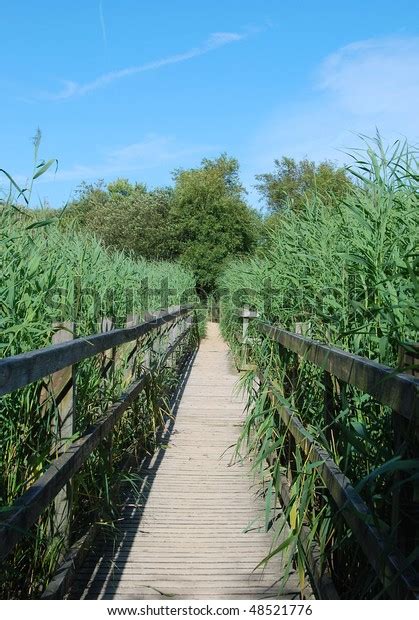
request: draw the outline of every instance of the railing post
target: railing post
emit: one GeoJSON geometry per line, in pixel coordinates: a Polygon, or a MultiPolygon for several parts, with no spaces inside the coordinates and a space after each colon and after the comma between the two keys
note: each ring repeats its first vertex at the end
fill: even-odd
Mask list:
{"type": "MultiPolygon", "coordinates": [[[[413,552],[419,543],[419,530],[418,526],[419,512],[419,485],[417,481],[407,482],[405,473],[399,472],[394,476],[394,483],[400,485],[393,491],[392,504],[392,524],[398,546],[406,556],[413,552]]],[[[393,413],[394,450],[396,455],[403,459],[418,459],[419,431],[419,421],[414,416],[411,422],[396,412],[393,413]]],[[[399,347],[399,369],[405,373],[415,376],[419,375],[417,364],[419,356],[419,344],[413,343],[406,347],[399,347]]],[[[419,562],[417,558],[413,563],[418,570],[419,562]]]]}
{"type": "MultiPolygon", "coordinates": [[[[178,333],[177,331],[177,336],[179,336],[184,333],[184,332],[186,328],[186,320],[185,315],[182,315],[178,323],[177,327],[178,333]]],[[[183,340],[179,348],[179,359],[182,364],[183,358],[183,340]]]]}
{"type": "Polygon", "coordinates": [[[242,343],[246,343],[249,324],[249,315],[250,311],[248,305],[245,305],[242,311],[242,343]]]}
{"type": "MultiPolygon", "coordinates": [[[[133,348],[128,345],[122,345],[125,347],[125,351],[126,359],[124,359],[125,368],[124,371],[124,379],[127,384],[129,384],[135,374],[136,370],[136,360],[141,340],[137,339],[133,348]]],[[[134,326],[139,323],[139,314],[128,314],[126,320],[126,327],[129,328],[134,326]]]]}
{"type": "MultiPolygon", "coordinates": [[[[157,366],[159,365],[160,355],[161,357],[162,341],[162,334],[163,326],[160,326],[155,329],[155,338],[153,341],[153,346],[152,346],[154,361],[157,366]]],[[[156,317],[158,318],[160,314],[160,311],[156,313],[156,317]]]]}
{"type": "MultiPolygon", "coordinates": [[[[179,333],[179,319],[175,319],[171,322],[168,337],[168,341],[167,346],[170,347],[174,344],[179,333]]],[[[176,354],[174,350],[169,357],[167,363],[170,368],[176,368],[176,354]]],[[[178,308],[175,306],[170,309],[175,310],[178,308]]]]}
{"type": "Polygon", "coordinates": [[[336,415],[336,409],[334,389],[333,380],[331,376],[327,371],[323,371],[324,400],[324,417],[326,425],[325,434],[329,441],[332,448],[335,441],[334,430],[336,415]]]}
{"type": "Polygon", "coordinates": [[[212,322],[220,322],[220,300],[218,299],[216,300],[214,296],[212,296],[209,301],[210,306],[209,313],[211,321],[212,322]]]}
{"type": "MultiPolygon", "coordinates": [[[[161,351],[162,329],[162,325],[154,329],[152,333],[152,339],[151,344],[145,354],[144,365],[146,369],[151,370],[159,358],[161,351]]],[[[154,312],[150,313],[150,312],[145,313],[144,318],[147,321],[151,321],[155,320],[161,316],[162,312],[161,310],[154,312]]]]}
{"type": "MultiPolygon", "coordinates": [[[[74,434],[75,428],[76,394],[76,374],[75,367],[71,366],[54,373],[41,393],[41,403],[49,407],[48,399],[52,398],[56,413],[52,421],[52,430],[54,438],[53,452],[58,456],[65,451],[67,444],[74,434]]],[[[52,527],[52,534],[61,536],[63,541],[62,555],[69,543],[72,501],[72,486],[70,482],[56,495],[54,502],[54,511],[52,527]]],[[[52,344],[60,344],[75,338],[75,324],[71,322],[53,323],[54,330],[52,338],[52,344]]]]}
{"type": "MultiPolygon", "coordinates": [[[[110,378],[113,374],[115,369],[116,353],[116,348],[112,348],[101,354],[102,370],[102,375],[104,379],[110,378]]],[[[103,333],[107,333],[113,329],[113,320],[108,317],[103,317],[101,321],[101,326],[100,331],[103,333]]]]}
{"type": "MultiPolygon", "coordinates": [[[[107,395],[107,387],[108,380],[112,380],[115,371],[117,354],[116,352],[116,348],[111,348],[101,354],[101,367],[102,383],[103,397],[107,395]]],[[[108,483],[109,483],[112,475],[113,467],[113,434],[111,433],[104,439],[102,444],[103,450],[102,454],[104,461],[104,475],[108,477],[108,483]]],[[[113,320],[108,317],[103,317],[101,321],[101,332],[104,333],[111,331],[113,328],[113,320]]]]}

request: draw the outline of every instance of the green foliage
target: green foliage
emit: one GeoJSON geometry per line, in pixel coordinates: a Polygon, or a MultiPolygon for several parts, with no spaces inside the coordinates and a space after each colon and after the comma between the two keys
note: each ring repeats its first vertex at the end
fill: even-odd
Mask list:
{"type": "Polygon", "coordinates": [[[78,227],[92,232],[103,240],[106,246],[110,248],[133,253],[144,258],[156,260],[172,259],[173,251],[169,215],[172,191],[168,188],[160,188],[150,191],[142,184],[131,185],[126,179],[118,179],[105,187],[102,181],[92,185],[83,184],[79,192],[78,200],[69,207],[64,215],[64,219],[67,224],[72,222],[78,227]]]}
{"type": "MultiPolygon", "coordinates": [[[[265,247],[257,258],[232,263],[220,279],[219,284],[224,293],[221,312],[223,333],[237,351],[236,333],[241,329],[236,309],[246,303],[260,312],[261,318],[292,331],[301,322],[308,336],[397,368],[400,347],[408,348],[410,342],[418,342],[417,298],[418,194],[417,153],[404,144],[397,143],[387,150],[378,138],[367,142],[365,150],[354,153],[353,173],[360,181],[341,202],[333,205],[313,194],[300,211],[288,210],[281,218],[281,226],[271,228],[265,247]]],[[[291,446],[285,439],[285,428],[279,425],[275,407],[282,403],[297,412],[308,431],[329,453],[360,491],[372,510],[379,530],[395,541],[397,528],[392,516],[392,501],[406,477],[418,475],[417,462],[411,460],[407,436],[394,461],[394,440],[391,411],[375,403],[372,398],[347,385],[333,384],[333,425],[324,416],[325,385],[322,370],[292,355],[279,355],[277,346],[258,336],[250,326],[250,336],[254,335],[251,363],[263,369],[267,378],[275,384],[275,406],[268,397],[268,383],[263,381],[258,394],[253,389],[256,371],[251,369],[245,378],[249,391],[249,413],[241,444],[255,454],[255,464],[271,479],[278,498],[282,474],[287,474],[287,467],[294,467],[294,479],[290,489],[291,501],[286,513],[292,529],[288,542],[290,570],[293,558],[300,564],[306,560],[297,537],[302,525],[308,523],[311,536],[320,548],[322,561],[330,566],[341,595],[346,598],[388,597],[369,566],[358,544],[336,509],[320,478],[309,464],[298,446],[291,446]],[[402,479],[397,472],[404,470],[410,472],[402,479]]]]}
{"type": "MultiPolygon", "coordinates": [[[[372,153],[369,171],[365,175],[366,161],[363,153],[361,165],[354,168],[355,174],[364,173],[362,186],[354,188],[339,205],[332,207],[314,195],[301,212],[289,211],[283,214],[281,226],[269,228],[267,245],[257,258],[233,262],[220,279],[220,286],[235,292],[238,301],[243,290],[241,303],[250,303],[269,320],[293,330],[295,322],[310,321],[312,336],[388,364],[396,364],[398,345],[414,338],[418,327],[416,312],[417,286],[415,275],[417,268],[418,221],[415,163],[405,164],[414,156],[405,146],[399,162],[399,145],[394,154],[376,161],[372,153]],[[388,178],[391,166],[394,176],[388,178]]],[[[227,329],[230,312],[227,305],[224,327],[227,329]]]]}
{"type": "Polygon", "coordinates": [[[258,233],[259,221],[256,213],[249,209],[244,200],[244,191],[238,179],[238,161],[223,155],[214,160],[204,159],[200,168],[188,170],[180,170],[175,173],[175,185],[172,216],[173,220],[175,241],[181,262],[193,270],[199,287],[208,292],[213,289],[217,278],[229,257],[247,254],[254,249],[258,233]]]}
{"type": "Polygon", "coordinates": [[[238,164],[236,160],[223,155],[214,160],[204,159],[200,168],[187,170],[179,170],[174,173],[175,188],[157,188],[150,191],[142,184],[131,185],[126,179],[119,179],[105,187],[102,181],[92,185],[81,185],[78,200],[69,207],[64,215],[64,221],[94,233],[109,247],[150,259],[158,260],[165,259],[178,260],[193,272],[199,288],[207,292],[211,291],[226,259],[230,257],[248,253],[254,248],[260,225],[258,217],[244,202],[244,190],[238,179],[238,164]]]}
{"type": "Polygon", "coordinates": [[[344,168],[337,167],[331,162],[326,160],[318,164],[305,158],[298,162],[294,159],[289,157],[282,157],[281,160],[275,159],[274,164],[274,172],[256,175],[259,184],[255,185],[264,198],[271,213],[278,214],[289,208],[296,210],[301,210],[317,196],[326,204],[334,205],[339,204],[351,188],[352,184],[344,168]]]}

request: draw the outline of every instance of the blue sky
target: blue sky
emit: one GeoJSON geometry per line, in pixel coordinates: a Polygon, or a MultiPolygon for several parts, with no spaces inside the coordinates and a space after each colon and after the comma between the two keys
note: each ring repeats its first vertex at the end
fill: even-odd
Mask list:
{"type": "Polygon", "coordinates": [[[38,126],[42,132],[41,157],[59,159],[58,172],[39,179],[32,202],[47,199],[55,207],[69,199],[81,181],[110,180],[120,176],[154,185],[170,184],[172,169],[198,165],[201,159],[225,152],[238,158],[250,201],[257,206],[257,196],[252,189],[255,174],[270,170],[274,159],[284,155],[345,161],[342,151],[359,143],[353,132],[374,133],[376,125],[388,140],[404,135],[415,144],[419,137],[419,2],[377,0],[342,2],[323,0],[251,0],[200,1],[68,0],[2,3],[1,134],[0,163],[23,184],[32,169],[32,138],[38,126]]]}

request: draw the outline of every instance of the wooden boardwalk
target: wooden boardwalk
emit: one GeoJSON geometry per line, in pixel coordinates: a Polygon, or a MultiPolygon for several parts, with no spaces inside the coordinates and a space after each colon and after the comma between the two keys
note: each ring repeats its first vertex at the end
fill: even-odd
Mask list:
{"type": "MultiPolygon", "coordinates": [[[[269,553],[272,535],[263,531],[264,501],[255,494],[258,487],[252,480],[249,462],[232,462],[233,447],[237,440],[244,415],[242,399],[234,394],[238,376],[232,366],[227,346],[220,337],[217,324],[209,323],[207,336],[203,341],[190,370],[174,420],[168,424],[161,447],[151,461],[141,470],[142,498],[127,503],[119,525],[119,537],[114,544],[99,546],[87,559],[78,575],[71,598],[96,599],[162,599],[166,598],[201,599],[278,598],[278,581],[283,573],[280,556],[275,556],[265,569],[254,570],[259,561],[269,553]]],[[[299,598],[298,578],[293,573],[281,594],[281,598],[299,598]]]]}

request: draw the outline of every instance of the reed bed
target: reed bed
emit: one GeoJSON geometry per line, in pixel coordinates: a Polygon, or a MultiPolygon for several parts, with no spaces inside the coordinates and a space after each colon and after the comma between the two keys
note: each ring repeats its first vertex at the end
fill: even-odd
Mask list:
{"type": "MultiPolygon", "coordinates": [[[[417,288],[418,210],[418,180],[417,151],[399,142],[386,149],[379,138],[366,141],[364,150],[354,151],[351,170],[358,182],[356,186],[338,206],[329,207],[318,197],[308,198],[305,208],[296,212],[285,210],[258,256],[232,263],[220,280],[222,331],[239,358],[243,350],[236,337],[242,326],[236,310],[245,305],[259,312],[261,318],[293,332],[298,326],[307,336],[397,368],[401,349],[409,351],[418,338],[417,288]]],[[[270,398],[268,384],[258,377],[258,367],[276,386],[276,400],[297,413],[309,432],[328,452],[357,488],[375,516],[375,525],[395,546],[400,546],[400,528],[394,519],[394,498],[419,477],[419,462],[406,436],[395,454],[392,412],[349,385],[333,385],[334,428],[324,417],[325,379],[321,369],[292,355],[280,356],[278,346],[258,335],[255,321],[248,330],[252,341],[248,370],[242,379],[248,391],[248,415],[238,448],[239,452],[249,452],[265,481],[267,527],[274,531],[272,553],[288,552],[288,568],[298,567],[303,591],[308,565],[299,537],[304,525],[309,528],[309,540],[317,545],[324,569],[329,569],[340,596],[347,598],[385,598],[390,595],[368,564],[359,545],[344,522],[321,480],[298,446],[290,446],[270,398]],[[289,504],[285,512],[290,529],[284,544],[278,545],[276,537],[286,521],[271,522],[271,508],[279,501],[281,477],[289,474],[290,461],[294,470],[289,504]]],[[[415,539],[404,541],[404,550],[410,564],[417,565],[419,548],[415,539]]],[[[400,520],[410,519],[417,522],[417,515],[400,513],[400,520]]]]}

